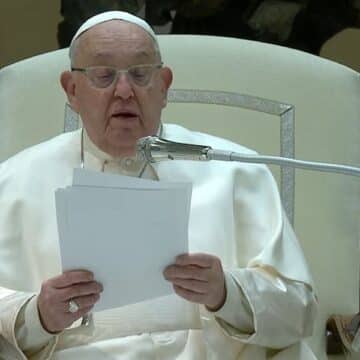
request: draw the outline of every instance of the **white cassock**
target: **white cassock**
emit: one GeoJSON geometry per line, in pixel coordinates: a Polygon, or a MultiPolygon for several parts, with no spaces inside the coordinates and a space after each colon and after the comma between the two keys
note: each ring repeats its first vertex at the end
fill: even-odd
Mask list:
{"type": "MultiPolygon", "coordinates": [[[[29,359],[68,359],[105,360],[126,359],[187,360],[218,359],[225,360],[298,359],[316,359],[302,339],[311,335],[316,309],[316,301],[309,272],[301,249],[283,213],[275,181],[266,167],[261,165],[217,162],[166,161],[149,166],[146,177],[154,177],[160,180],[192,182],[193,188],[189,227],[189,252],[202,252],[217,255],[221,260],[226,274],[227,298],[221,311],[210,313],[202,306],[190,303],[175,295],[94,314],[94,326],[66,330],[57,336],[48,337],[48,342],[26,353],[29,359]]],[[[19,347],[39,321],[33,294],[39,292],[42,281],[61,274],[54,196],[55,190],[71,184],[73,168],[80,166],[81,131],[64,134],[22,152],[0,165],[0,313],[0,359],[26,359],[19,347]],[[18,314],[22,314],[24,324],[20,323],[18,314]]],[[[204,134],[192,132],[176,125],[164,125],[162,136],[173,141],[210,145],[214,148],[249,153],[248,149],[219,138],[204,134]]],[[[85,147],[85,169],[113,171],[111,161],[104,161],[104,155],[91,144],[85,147]]],[[[118,241],[130,240],[121,238],[121,228],[118,241]]]]}

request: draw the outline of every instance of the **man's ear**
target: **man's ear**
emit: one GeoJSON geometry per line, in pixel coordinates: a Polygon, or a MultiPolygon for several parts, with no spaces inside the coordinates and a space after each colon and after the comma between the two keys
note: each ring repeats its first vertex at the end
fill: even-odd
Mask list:
{"type": "Polygon", "coordinates": [[[75,112],[79,113],[78,104],[75,89],[76,91],[76,86],[73,73],[69,71],[66,71],[61,74],[60,81],[62,87],[66,94],[69,103],[71,107],[75,112]]]}
{"type": "Polygon", "coordinates": [[[167,103],[167,96],[168,90],[172,84],[173,76],[171,69],[169,67],[165,67],[161,69],[162,83],[162,91],[164,95],[163,102],[163,107],[166,107],[167,103]]]}

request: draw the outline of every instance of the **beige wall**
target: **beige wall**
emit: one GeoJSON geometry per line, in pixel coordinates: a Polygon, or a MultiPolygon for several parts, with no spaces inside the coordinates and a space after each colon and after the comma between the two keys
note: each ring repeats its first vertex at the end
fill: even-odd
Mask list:
{"type": "MultiPolygon", "coordinates": [[[[60,15],[60,0],[0,0],[0,67],[37,54],[58,48],[57,39],[57,25],[62,19],[60,15]]],[[[349,29],[349,31],[342,32],[340,36],[336,36],[325,45],[321,53],[322,56],[341,63],[360,71],[360,29],[349,29]]]]}
{"type": "Polygon", "coordinates": [[[60,10],[60,0],[0,0],[0,67],[37,54],[58,48],[57,39],[57,24],[61,21],[60,10]]]}
{"type": "Polygon", "coordinates": [[[360,29],[348,28],[337,34],[327,41],[323,46],[320,53],[321,56],[348,66],[360,72],[360,29]]]}

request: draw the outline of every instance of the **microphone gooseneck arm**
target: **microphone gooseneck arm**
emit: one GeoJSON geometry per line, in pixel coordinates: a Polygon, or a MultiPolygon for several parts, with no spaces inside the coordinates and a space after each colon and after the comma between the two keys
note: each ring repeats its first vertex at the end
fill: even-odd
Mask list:
{"type": "Polygon", "coordinates": [[[360,176],[360,168],[346,165],[306,161],[274,156],[269,156],[245,154],[229,151],[217,150],[213,149],[209,146],[179,143],[154,136],[139,139],[137,146],[138,155],[145,160],[152,163],[167,160],[184,160],[207,161],[213,160],[226,161],[233,161],[251,163],[258,163],[292,167],[301,169],[336,173],[354,176],[360,176]]]}
{"type": "Polygon", "coordinates": [[[360,168],[339,164],[334,164],[328,163],[307,161],[288,158],[275,156],[253,155],[244,154],[240,154],[235,152],[231,152],[219,150],[214,150],[210,149],[207,154],[208,160],[234,161],[252,163],[257,163],[268,164],[298,168],[308,170],[327,172],[331,172],[355,176],[360,176],[360,168]]]}

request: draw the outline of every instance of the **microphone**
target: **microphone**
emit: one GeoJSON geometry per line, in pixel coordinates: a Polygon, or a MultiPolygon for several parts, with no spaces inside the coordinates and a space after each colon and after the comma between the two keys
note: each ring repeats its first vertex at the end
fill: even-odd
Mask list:
{"type": "Polygon", "coordinates": [[[137,154],[139,158],[148,162],[153,163],[166,160],[180,160],[203,161],[217,160],[220,161],[233,161],[251,163],[256,163],[269,164],[299,168],[307,170],[313,170],[325,172],[331,172],[354,176],[360,176],[360,168],[356,167],[339,164],[305,161],[282,157],[247,154],[242,154],[230,151],[216,150],[209,146],[181,143],[170,141],[166,139],[155,136],[150,136],[142,138],[137,141],[137,154]]]}
{"type": "Polygon", "coordinates": [[[209,160],[207,154],[211,147],[207,146],[179,143],[171,141],[155,136],[148,136],[139,139],[137,142],[137,155],[142,159],[152,163],[167,160],[186,160],[205,161],[209,160]]]}

